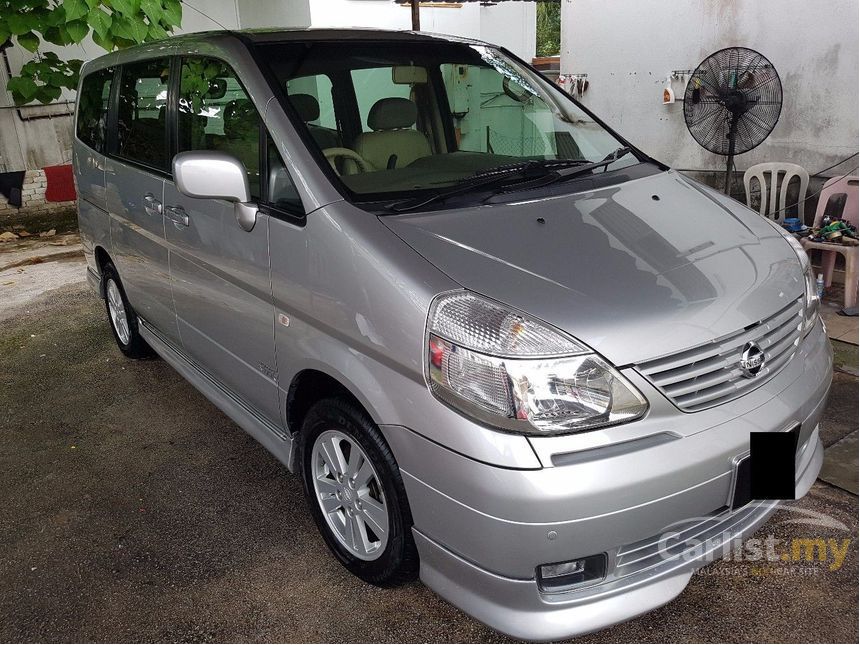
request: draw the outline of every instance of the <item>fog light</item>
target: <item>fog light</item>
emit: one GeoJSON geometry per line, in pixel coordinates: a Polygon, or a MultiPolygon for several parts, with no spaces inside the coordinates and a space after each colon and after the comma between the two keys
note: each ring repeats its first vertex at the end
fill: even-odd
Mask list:
{"type": "Polygon", "coordinates": [[[606,554],[600,554],[564,562],[542,565],[538,567],[537,575],[539,587],[545,591],[555,592],[565,590],[588,583],[598,581],[605,577],[606,567],[606,554]]]}

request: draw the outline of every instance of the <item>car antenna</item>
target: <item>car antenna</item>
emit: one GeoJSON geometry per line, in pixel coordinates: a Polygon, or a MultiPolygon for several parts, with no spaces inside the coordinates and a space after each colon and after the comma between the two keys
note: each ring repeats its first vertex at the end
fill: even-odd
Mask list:
{"type": "Polygon", "coordinates": [[[236,31],[226,27],[221,23],[217,20],[203,11],[197,8],[186,0],[181,3],[194,11],[200,15],[208,19],[213,22],[227,32],[231,32],[236,31]]]}

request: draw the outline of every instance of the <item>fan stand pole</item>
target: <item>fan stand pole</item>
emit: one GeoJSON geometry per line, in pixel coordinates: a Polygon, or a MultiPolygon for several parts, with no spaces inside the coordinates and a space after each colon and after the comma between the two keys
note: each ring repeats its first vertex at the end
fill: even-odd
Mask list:
{"type": "Polygon", "coordinates": [[[724,188],[724,193],[730,196],[733,176],[733,159],[735,152],[735,146],[738,121],[738,115],[733,115],[731,120],[729,134],[728,132],[729,146],[727,158],[725,181],[724,188]]]}

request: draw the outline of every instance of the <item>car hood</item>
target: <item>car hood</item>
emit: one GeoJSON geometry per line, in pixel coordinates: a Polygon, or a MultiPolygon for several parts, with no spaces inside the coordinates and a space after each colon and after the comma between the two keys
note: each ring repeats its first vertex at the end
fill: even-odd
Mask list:
{"type": "Polygon", "coordinates": [[[803,294],[803,278],[795,253],[774,227],[748,208],[671,170],[598,190],[517,203],[486,205],[428,213],[380,217],[391,230],[425,258],[464,287],[524,311],[570,333],[620,367],[691,348],[738,331],[769,316],[803,294]]]}

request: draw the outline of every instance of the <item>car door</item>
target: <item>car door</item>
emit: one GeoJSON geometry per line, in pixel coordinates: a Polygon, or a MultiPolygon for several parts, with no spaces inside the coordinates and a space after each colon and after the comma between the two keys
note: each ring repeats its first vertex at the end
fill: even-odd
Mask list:
{"type": "MultiPolygon", "coordinates": [[[[261,212],[253,229],[248,232],[238,225],[233,203],[224,200],[191,198],[180,193],[172,180],[167,179],[164,193],[166,237],[169,247],[169,262],[178,325],[184,351],[191,359],[273,425],[280,426],[274,339],[274,309],[272,304],[269,261],[268,216],[261,212]]],[[[246,165],[252,198],[260,201],[260,116],[231,69],[221,61],[199,57],[186,57],[181,60],[177,112],[177,152],[211,150],[232,154],[246,165]]]]}
{"type": "Polygon", "coordinates": [[[162,209],[164,182],[168,169],[167,95],[169,84],[170,58],[160,58],[124,64],[120,69],[116,94],[112,98],[113,115],[110,119],[109,148],[112,153],[105,163],[105,203],[111,219],[111,253],[130,303],[140,317],[171,341],[179,342],[172,297],[162,209]]]}

